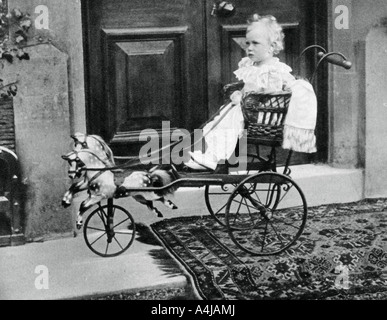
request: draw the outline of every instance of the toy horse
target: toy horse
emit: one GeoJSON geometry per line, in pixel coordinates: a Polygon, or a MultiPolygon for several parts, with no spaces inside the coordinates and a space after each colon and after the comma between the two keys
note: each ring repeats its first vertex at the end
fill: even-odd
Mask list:
{"type": "MultiPolygon", "coordinates": [[[[109,167],[114,167],[115,163],[112,150],[100,136],[94,135],[88,135],[81,133],[76,133],[70,137],[74,140],[74,145],[73,150],[78,151],[82,149],[89,149],[93,150],[96,155],[109,167]]],[[[79,170],[78,172],[73,172],[69,171],[69,175],[70,179],[74,180],[75,178],[79,178],[79,181],[73,183],[69,189],[65,194],[62,200],[62,206],[66,208],[70,206],[73,198],[76,193],[83,191],[87,189],[87,183],[84,176],[84,171],[79,170]]]]}
{"type": "Polygon", "coordinates": [[[93,150],[100,158],[105,157],[110,167],[114,167],[115,163],[113,153],[109,146],[107,144],[100,136],[96,135],[88,135],[78,132],[70,137],[74,140],[74,150],[78,151],[82,149],[88,149],[93,150]]]}
{"type": "MultiPolygon", "coordinates": [[[[145,172],[140,171],[132,173],[131,179],[127,178],[128,188],[150,186],[159,187],[166,185],[178,177],[176,169],[169,166],[158,167],[149,170],[154,180],[149,180],[145,172]],[[142,185],[138,185],[139,182],[142,185]]],[[[114,167],[115,165],[113,153],[112,151],[105,141],[99,135],[88,135],[78,132],[71,136],[74,141],[74,150],[78,151],[82,149],[90,149],[103,159],[106,159],[111,162],[106,164],[110,167],[114,167]]],[[[171,201],[167,200],[162,197],[172,192],[169,192],[161,195],[148,192],[140,192],[132,196],[139,202],[147,206],[149,210],[155,213],[158,217],[162,217],[162,214],[153,205],[153,201],[162,201],[168,208],[175,209],[177,208],[171,201]]],[[[67,197],[72,193],[68,192],[67,197]]]]}
{"type": "Polygon", "coordinates": [[[76,225],[79,230],[82,226],[83,222],[83,215],[89,208],[105,199],[123,196],[131,196],[141,203],[146,205],[152,212],[156,213],[159,218],[163,216],[157,209],[153,207],[153,201],[160,201],[173,210],[178,208],[170,201],[165,199],[164,195],[171,194],[177,189],[172,187],[160,192],[151,192],[147,191],[141,192],[137,192],[128,191],[127,188],[156,187],[162,187],[167,185],[176,180],[179,176],[176,170],[172,165],[167,171],[165,166],[157,166],[148,172],[144,171],[135,171],[130,173],[118,187],[115,182],[115,176],[112,170],[108,170],[109,167],[106,162],[97,155],[93,150],[85,149],[81,149],[77,151],[75,150],[66,155],[62,156],[63,159],[68,161],[70,166],[69,173],[69,177],[76,177],[80,172],[84,171],[83,175],[84,179],[82,186],[88,190],[88,198],[81,203],[78,213],[76,225]],[[91,168],[94,170],[86,170],[91,168]]]}

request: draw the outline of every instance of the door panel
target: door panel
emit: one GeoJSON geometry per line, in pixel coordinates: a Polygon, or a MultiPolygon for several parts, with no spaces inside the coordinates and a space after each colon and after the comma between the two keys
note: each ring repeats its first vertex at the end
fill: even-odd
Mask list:
{"type": "Polygon", "coordinates": [[[105,60],[106,75],[109,80],[108,97],[107,103],[111,108],[107,117],[109,134],[112,144],[137,143],[139,132],[146,128],[162,130],[162,121],[170,121],[171,128],[179,126],[182,121],[183,86],[179,85],[184,82],[182,68],[186,68],[183,47],[187,28],[161,28],[156,30],[140,29],[103,30],[103,46],[105,54],[105,60]]]}

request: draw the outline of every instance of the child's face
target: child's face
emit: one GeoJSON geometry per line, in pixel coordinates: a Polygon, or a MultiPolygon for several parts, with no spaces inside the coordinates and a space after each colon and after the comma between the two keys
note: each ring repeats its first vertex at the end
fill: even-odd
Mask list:
{"type": "Polygon", "coordinates": [[[247,56],[253,61],[258,63],[263,62],[269,58],[273,57],[273,47],[269,42],[269,38],[266,30],[264,25],[259,22],[255,22],[252,27],[247,30],[246,38],[246,42],[247,48],[246,47],[247,56]]]}

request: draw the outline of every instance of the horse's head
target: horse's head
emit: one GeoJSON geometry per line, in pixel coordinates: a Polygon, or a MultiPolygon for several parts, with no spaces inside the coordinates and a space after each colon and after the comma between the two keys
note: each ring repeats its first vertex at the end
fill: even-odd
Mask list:
{"type": "Polygon", "coordinates": [[[79,178],[82,174],[82,168],[85,165],[80,158],[77,151],[74,151],[62,156],[62,160],[63,159],[69,163],[68,175],[70,179],[72,179],[79,178]]]}
{"type": "Polygon", "coordinates": [[[108,166],[108,164],[105,160],[100,158],[96,153],[91,150],[87,149],[82,149],[78,151],[73,151],[61,157],[69,163],[70,167],[68,171],[69,177],[72,179],[81,177],[84,168],[96,168],[94,169],[104,168],[108,166]]]}
{"type": "Polygon", "coordinates": [[[88,135],[78,132],[71,136],[74,141],[74,150],[79,151],[83,149],[88,149],[92,151],[110,167],[115,166],[114,158],[113,153],[107,144],[100,136],[96,135],[88,135]]]}

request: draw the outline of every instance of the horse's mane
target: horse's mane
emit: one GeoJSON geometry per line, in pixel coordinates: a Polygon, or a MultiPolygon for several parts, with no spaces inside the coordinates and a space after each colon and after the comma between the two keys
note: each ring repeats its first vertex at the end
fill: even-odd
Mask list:
{"type": "Polygon", "coordinates": [[[100,136],[96,135],[88,135],[88,137],[90,137],[98,141],[101,145],[108,158],[112,165],[113,166],[115,166],[114,156],[112,151],[111,149],[104,140],[100,136]]]}

